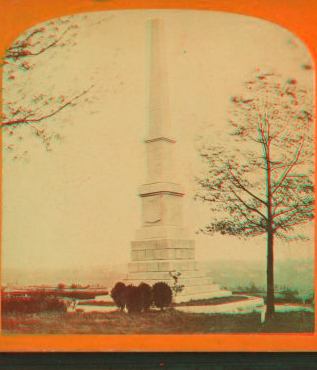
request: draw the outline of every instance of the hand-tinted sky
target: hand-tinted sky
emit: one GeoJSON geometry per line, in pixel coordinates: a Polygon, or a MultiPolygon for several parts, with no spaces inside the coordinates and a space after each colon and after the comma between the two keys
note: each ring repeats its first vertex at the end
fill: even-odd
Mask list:
{"type": "MultiPolygon", "coordinates": [[[[176,166],[179,180],[185,188],[184,209],[184,221],[192,233],[209,222],[207,208],[192,200],[194,189],[193,175],[200,169],[200,161],[195,148],[195,139],[201,135],[214,135],[211,125],[219,130],[225,129],[230,96],[240,92],[244,81],[250,78],[254,70],[273,71],[298,80],[311,88],[313,74],[301,66],[311,62],[305,46],[290,32],[266,21],[238,15],[215,12],[173,11],[120,11],[88,14],[89,23],[78,17],[78,33],[75,47],[62,49],[53,57],[50,51],[37,58],[37,65],[28,81],[29,95],[55,88],[57,93],[66,94],[84,89],[94,84],[89,97],[93,103],[78,103],[76,107],[66,109],[56,116],[46,120],[46,125],[59,125],[64,141],[50,152],[31,137],[20,143],[29,151],[28,161],[13,161],[5,151],[3,157],[3,226],[2,261],[4,268],[28,269],[75,268],[128,262],[130,257],[130,241],[134,239],[134,232],[140,223],[140,204],[136,190],[144,181],[144,157],[142,140],[146,133],[147,80],[146,51],[146,21],[154,16],[164,20],[166,37],[164,50],[167,70],[172,131],[178,142],[175,148],[176,166]]],[[[226,257],[258,259],[265,256],[265,240],[261,238],[246,241],[225,237],[210,237],[195,235],[197,260],[226,257]]],[[[313,247],[311,243],[276,244],[276,256],[288,258],[313,256],[313,247]]],[[[9,83],[4,83],[4,101],[10,99],[9,83]]],[[[22,78],[15,83],[24,84],[22,78]]],[[[312,235],[312,225],[307,230],[312,235]]]]}

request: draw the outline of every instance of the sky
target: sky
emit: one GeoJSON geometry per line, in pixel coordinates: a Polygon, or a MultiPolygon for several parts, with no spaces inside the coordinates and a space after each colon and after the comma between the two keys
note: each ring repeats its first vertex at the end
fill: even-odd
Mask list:
{"type": "MultiPolygon", "coordinates": [[[[26,160],[12,160],[12,155],[3,149],[3,189],[2,268],[33,271],[45,269],[78,269],[103,265],[128,263],[130,259],[130,243],[134,238],[135,231],[140,225],[140,200],[137,195],[137,189],[145,180],[145,164],[143,139],[146,135],[147,99],[146,22],[152,18],[162,18],[165,28],[164,53],[166,66],[172,136],[178,140],[175,146],[175,165],[178,181],[185,188],[184,207],[184,222],[196,242],[196,260],[223,259],[264,259],[266,254],[264,237],[246,241],[224,236],[204,236],[195,234],[197,229],[207,224],[209,211],[206,206],[193,200],[195,188],[193,178],[202,167],[197,151],[197,136],[211,137],[226,129],[230,96],[242,91],[244,82],[257,70],[280,73],[287,78],[295,78],[303,85],[312,88],[312,72],[302,68],[303,64],[312,63],[306,46],[289,31],[267,21],[239,15],[217,12],[154,10],[127,11],[89,13],[84,21],[80,16],[73,18],[79,27],[74,46],[44,53],[37,60],[37,66],[29,75],[27,86],[30,97],[42,92],[50,91],[54,94],[73,94],[94,85],[87,96],[91,102],[79,101],[76,106],[65,109],[57,115],[45,121],[45,126],[55,128],[64,137],[49,153],[37,139],[26,134],[21,146],[28,151],[26,160]]],[[[313,258],[313,241],[305,243],[276,244],[276,258],[313,258]]],[[[13,97],[7,81],[3,81],[3,102],[9,101],[13,97]]],[[[26,82],[22,75],[15,81],[17,88],[26,82]]],[[[310,223],[305,230],[312,237],[314,227],[310,223]]]]}

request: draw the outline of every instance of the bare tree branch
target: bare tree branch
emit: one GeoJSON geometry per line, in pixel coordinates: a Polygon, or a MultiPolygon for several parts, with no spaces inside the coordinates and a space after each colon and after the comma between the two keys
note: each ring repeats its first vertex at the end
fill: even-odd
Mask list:
{"type": "Polygon", "coordinates": [[[302,140],[297,149],[294,155],[294,157],[292,161],[286,169],[275,186],[272,189],[271,194],[272,196],[275,192],[281,185],[290,171],[291,171],[298,159],[300,155],[305,139],[303,137],[302,140]]]}
{"type": "Polygon", "coordinates": [[[234,179],[237,182],[238,186],[235,185],[234,182],[232,182],[237,188],[241,188],[243,190],[255,199],[259,201],[261,203],[265,205],[266,205],[266,202],[261,199],[255,195],[242,185],[240,181],[234,176],[231,170],[229,163],[228,164],[228,168],[231,175],[234,179]]]}
{"type": "Polygon", "coordinates": [[[37,123],[42,121],[55,115],[67,107],[73,105],[75,101],[79,99],[90,91],[93,87],[93,85],[88,88],[88,89],[77,95],[70,100],[60,106],[55,110],[49,114],[42,116],[38,118],[32,118],[34,114],[33,112],[27,115],[22,118],[15,120],[3,121],[2,123],[2,127],[14,126],[17,125],[22,124],[37,123]]]}
{"type": "Polygon", "coordinates": [[[8,49],[7,48],[6,53],[4,56],[4,60],[9,59],[15,59],[27,57],[32,57],[37,56],[49,49],[52,48],[58,44],[69,30],[73,28],[70,25],[59,37],[48,45],[47,45],[36,52],[30,52],[32,51],[25,49],[29,46],[33,46],[32,45],[28,45],[25,41],[31,37],[32,36],[40,32],[43,32],[43,29],[39,29],[34,31],[24,40],[19,44],[15,44],[8,49]]]}
{"type": "Polygon", "coordinates": [[[259,210],[255,208],[250,206],[243,201],[242,198],[239,197],[235,191],[231,188],[231,190],[233,193],[245,207],[254,212],[258,213],[261,217],[267,221],[267,219],[259,210]]]}

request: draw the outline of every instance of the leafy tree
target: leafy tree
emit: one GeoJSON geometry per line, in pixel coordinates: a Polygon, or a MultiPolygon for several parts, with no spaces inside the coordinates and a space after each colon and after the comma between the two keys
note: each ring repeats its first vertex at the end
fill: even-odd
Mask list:
{"type": "Polygon", "coordinates": [[[111,292],[111,296],[115,303],[118,308],[123,311],[126,304],[126,287],[124,283],[120,282],[117,282],[111,292]]]}
{"type": "Polygon", "coordinates": [[[314,218],[313,173],[313,128],[312,95],[293,79],[285,80],[280,76],[268,73],[259,75],[245,83],[245,92],[240,96],[235,96],[231,99],[230,122],[231,131],[227,137],[225,145],[203,143],[200,149],[200,154],[208,168],[206,173],[196,179],[199,186],[197,198],[209,203],[213,218],[210,224],[199,231],[211,234],[215,232],[246,238],[265,234],[267,241],[267,321],[274,316],[274,239],[290,240],[298,238],[306,238],[302,235],[296,235],[296,227],[314,218]]]}
{"type": "Polygon", "coordinates": [[[173,295],[172,290],[169,285],[164,282],[158,282],[153,285],[152,289],[153,295],[153,301],[155,305],[156,306],[162,310],[166,307],[168,307],[172,302],[172,297],[173,295]]]}

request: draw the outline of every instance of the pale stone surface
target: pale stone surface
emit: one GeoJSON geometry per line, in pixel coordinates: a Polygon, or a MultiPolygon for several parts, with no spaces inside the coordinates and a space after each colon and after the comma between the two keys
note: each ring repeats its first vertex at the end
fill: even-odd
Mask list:
{"type": "MultiPolygon", "coordinates": [[[[198,293],[196,286],[202,291],[214,291],[219,290],[219,284],[213,284],[211,278],[207,277],[201,278],[197,277],[190,279],[180,279],[178,284],[186,286],[185,287],[182,295],[191,294],[193,290],[195,294],[198,293]]],[[[134,279],[134,275],[132,275],[131,283],[133,281],[135,285],[139,285],[142,282],[152,285],[158,281],[162,281],[166,282],[169,286],[173,286],[174,282],[170,275],[166,274],[160,280],[154,279],[134,279]]]]}
{"type": "MultiPolygon", "coordinates": [[[[168,280],[172,285],[173,281],[173,280],[168,272],[135,272],[130,271],[129,274],[130,279],[136,282],[138,281],[140,282],[148,280],[155,281],[163,281],[168,280]]],[[[205,279],[206,277],[206,272],[204,271],[200,271],[195,270],[191,271],[183,271],[181,276],[183,279],[200,278],[205,279]]]]}
{"type": "Polygon", "coordinates": [[[173,169],[173,165],[171,160],[173,153],[173,146],[174,142],[169,139],[163,138],[159,138],[156,140],[151,140],[153,141],[145,140],[146,146],[147,168],[148,168],[147,175],[147,182],[149,183],[162,182],[166,181],[167,182],[172,181],[174,176],[173,169]]]}
{"type": "Polygon", "coordinates": [[[167,94],[168,90],[166,86],[167,80],[166,76],[167,72],[166,67],[163,41],[163,23],[158,19],[151,19],[147,25],[147,33],[149,37],[148,50],[149,54],[148,56],[149,84],[148,117],[149,137],[155,138],[162,137],[170,134],[169,109],[168,103],[169,99],[167,94]]]}
{"type": "MultiPolygon", "coordinates": [[[[149,21],[150,44],[149,67],[150,73],[149,80],[148,125],[149,129],[148,138],[144,140],[146,157],[146,184],[142,185],[139,190],[142,211],[141,226],[136,232],[135,239],[131,244],[131,262],[128,266],[128,276],[126,282],[138,285],[143,281],[151,285],[158,281],[164,281],[173,287],[174,281],[169,272],[180,272],[178,284],[184,285],[184,289],[177,297],[182,300],[197,299],[193,297],[210,297],[224,294],[217,284],[213,284],[212,279],[196,269],[194,241],[190,239],[187,231],[182,225],[182,198],[184,194],[181,186],[174,181],[173,160],[173,148],[176,141],[170,137],[170,127],[167,102],[167,92],[165,86],[166,73],[165,69],[161,35],[161,23],[158,19],[149,21]]],[[[228,296],[232,292],[227,292],[228,296]]]]}
{"type": "Polygon", "coordinates": [[[165,248],[190,249],[194,249],[194,241],[192,240],[174,239],[153,239],[149,240],[145,240],[133,241],[131,243],[131,249],[132,251],[143,250],[160,249],[165,248]]]}
{"type": "Polygon", "coordinates": [[[162,191],[161,192],[157,191],[156,193],[151,193],[142,195],[141,199],[142,207],[142,227],[150,227],[154,225],[160,227],[165,226],[180,227],[182,224],[182,194],[170,193],[162,191]]]}
{"type": "Polygon", "coordinates": [[[159,182],[157,183],[152,183],[144,184],[139,187],[138,192],[141,197],[145,195],[159,193],[172,193],[180,195],[180,196],[183,195],[183,190],[180,184],[169,182],[159,182]]]}
{"type": "Polygon", "coordinates": [[[129,263],[128,268],[129,266],[129,272],[146,272],[146,271],[150,272],[161,271],[163,272],[180,271],[195,270],[196,266],[196,260],[182,260],[184,261],[171,260],[165,261],[148,261],[144,262],[142,261],[129,263]]]}
{"type": "Polygon", "coordinates": [[[136,240],[137,241],[139,241],[147,239],[183,239],[187,238],[189,235],[188,231],[185,228],[169,226],[156,226],[152,225],[150,229],[150,227],[143,227],[138,229],[135,234],[136,240]]]}
{"type": "Polygon", "coordinates": [[[161,240],[159,239],[157,240],[151,240],[147,243],[146,241],[138,241],[132,242],[131,249],[131,260],[134,261],[161,260],[186,259],[194,259],[195,255],[193,240],[171,240],[165,239],[161,240]]]}

